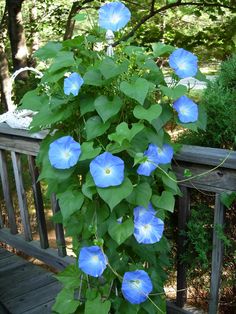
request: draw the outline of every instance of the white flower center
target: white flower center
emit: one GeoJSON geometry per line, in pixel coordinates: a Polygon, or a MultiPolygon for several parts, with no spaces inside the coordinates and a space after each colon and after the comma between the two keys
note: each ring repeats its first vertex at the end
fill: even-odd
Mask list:
{"type": "Polygon", "coordinates": [[[146,224],[142,226],[141,229],[142,233],[147,236],[148,235],[149,235],[152,228],[150,224],[146,224]]]}
{"type": "Polygon", "coordinates": [[[96,263],[100,260],[99,259],[97,255],[93,255],[95,256],[92,256],[92,262],[96,263]]]}
{"type": "Polygon", "coordinates": [[[181,62],[179,62],[178,65],[179,69],[184,70],[187,68],[187,64],[183,61],[181,62]]]}
{"type": "Polygon", "coordinates": [[[185,107],[180,107],[179,110],[181,114],[186,116],[189,115],[189,109],[185,107]]]}
{"type": "Polygon", "coordinates": [[[111,170],[110,168],[105,168],[104,173],[105,171],[105,175],[110,175],[112,171],[111,170]]]}
{"type": "Polygon", "coordinates": [[[131,286],[136,289],[140,289],[142,285],[142,284],[141,280],[132,280],[131,282],[131,286]]]}
{"type": "Polygon", "coordinates": [[[110,21],[112,24],[116,24],[120,21],[121,17],[119,14],[113,14],[111,17],[110,21]]]}
{"type": "Polygon", "coordinates": [[[62,151],[62,158],[66,160],[68,160],[71,156],[71,151],[69,150],[64,150],[66,151],[62,151]]]}

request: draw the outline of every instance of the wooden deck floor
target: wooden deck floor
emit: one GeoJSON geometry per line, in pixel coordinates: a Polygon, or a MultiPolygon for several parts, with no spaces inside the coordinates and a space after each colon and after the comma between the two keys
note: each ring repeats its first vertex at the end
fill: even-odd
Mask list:
{"type": "Polygon", "coordinates": [[[53,273],[47,271],[40,267],[33,264],[10,252],[0,248],[0,314],[52,314],[51,308],[55,300],[55,297],[62,287],[53,276],[53,273]]]}

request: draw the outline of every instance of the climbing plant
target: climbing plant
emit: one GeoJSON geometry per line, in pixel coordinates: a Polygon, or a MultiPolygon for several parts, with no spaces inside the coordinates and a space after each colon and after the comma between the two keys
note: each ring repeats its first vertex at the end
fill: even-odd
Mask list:
{"type": "MultiPolygon", "coordinates": [[[[98,12],[98,26],[91,30],[92,35],[75,37],[63,42],[50,42],[36,52],[36,56],[50,64],[37,88],[27,93],[21,101],[21,108],[29,108],[37,112],[31,125],[31,132],[48,129],[48,136],[43,140],[38,158],[38,164],[41,169],[40,179],[48,184],[48,195],[55,193],[61,210],[53,218],[56,223],[63,223],[68,237],[72,237],[73,250],[76,256],[76,262],[57,275],[57,279],[63,284],[63,289],[59,294],[53,307],[54,312],[63,314],[76,313],[166,313],[166,307],[163,286],[166,279],[166,268],[169,264],[168,255],[170,248],[164,233],[164,223],[168,213],[174,210],[175,196],[180,194],[175,175],[171,168],[171,161],[176,148],[171,144],[170,137],[165,130],[166,123],[178,124],[193,129],[204,126],[205,116],[201,108],[188,97],[188,88],[178,83],[180,79],[191,76],[205,78],[198,70],[197,57],[184,49],[153,42],[152,49],[134,46],[128,42],[122,43],[113,50],[114,33],[125,27],[131,16],[129,9],[120,2],[111,2],[103,5],[98,12]],[[167,86],[162,71],[157,65],[157,60],[168,55],[172,80],[167,86]],[[107,56],[105,52],[105,35],[108,41],[107,56]]],[[[83,20],[84,16],[80,14],[77,18],[83,20]]]]}

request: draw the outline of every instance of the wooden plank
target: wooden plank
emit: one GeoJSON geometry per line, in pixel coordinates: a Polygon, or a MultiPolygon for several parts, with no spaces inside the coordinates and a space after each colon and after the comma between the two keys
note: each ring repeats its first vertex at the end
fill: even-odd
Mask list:
{"type": "Polygon", "coordinates": [[[14,255],[14,253],[8,251],[1,248],[0,249],[0,260],[2,260],[9,257],[14,255]]]}
{"type": "Polygon", "coordinates": [[[10,127],[5,123],[0,123],[0,133],[8,135],[14,135],[20,137],[30,138],[37,139],[43,139],[48,133],[48,131],[46,130],[35,133],[29,133],[29,131],[20,129],[15,129],[10,127]]]}
{"type": "Polygon", "coordinates": [[[167,314],[191,314],[191,312],[185,310],[177,306],[173,302],[167,301],[166,306],[167,304],[167,314]]]}
{"type": "Polygon", "coordinates": [[[190,212],[190,192],[188,188],[184,187],[180,187],[181,193],[182,192],[183,196],[178,198],[178,229],[177,252],[177,293],[176,302],[177,306],[182,307],[183,307],[187,299],[187,288],[186,271],[186,267],[185,263],[181,262],[181,257],[185,252],[185,248],[184,244],[186,239],[187,238],[180,233],[186,229],[186,225],[189,218],[190,212]]]}
{"type": "Polygon", "coordinates": [[[41,141],[39,140],[30,139],[13,136],[9,136],[2,134],[0,134],[0,149],[17,152],[20,153],[24,154],[37,156],[38,152],[39,152],[40,144],[41,141]]]}
{"type": "Polygon", "coordinates": [[[41,305],[34,308],[32,308],[28,311],[26,311],[22,314],[52,314],[52,310],[51,309],[53,305],[55,302],[55,297],[54,299],[46,303],[41,305]]]}
{"type": "Polygon", "coordinates": [[[39,175],[38,170],[35,163],[35,157],[27,155],[29,167],[32,181],[32,186],[34,198],[34,202],[36,211],[36,215],[38,224],[38,228],[40,239],[41,248],[45,249],[49,247],[47,229],[44,211],[44,207],[43,200],[40,183],[38,180],[39,175]]]}
{"type": "MultiPolygon", "coordinates": [[[[236,170],[230,169],[218,168],[218,169],[210,172],[203,176],[198,177],[194,179],[185,181],[180,183],[181,185],[190,187],[192,188],[197,187],[198,189],[202,189],[208,191],[213,191],[217,192],[226,191],[236,191],[236,170]]],[[[202,174],[212,169],[213,168],[205,165],[193,164],[185,162],[182,162],[177,165],[173,165],[173,169],[177,176],[177,180],[186,180],[186,177],[184,177],[184,170],[189,169],[194,177],[196,175],[202,174]]]]}
{"type": "Polygon", "coordinates": [[[0,279],[2,275],[2,274],[6,272],[12,271],[12,270],[21,266],[27,263],[27,261],[22,259],[19,259],[15,256],[11,256],[2,260],[0,260],[0,279]]]}
{"type": "Polygon", "coordinates": [[[4,308],[6,307],[0,302],[0,313],[3,314],[12,314],[6,309],[8,308],[4,308]]]}
{"type": "Polygon", "coordinates": [[[71,257],[67,256],[63,257],[58,256],[57,251],[54,249],[50,248],[46,249],[42,249],[38,241],[34,241],[28,242],[25,241],[22,235],[18,234],[19,235],[11,235],[8,229],[4,228],[5,229],[0,229],[0,241],[4,242],[28,255],[36,258],[42,261],[46,264],[51,266],[58,270],[63,270],[66,266],[70,264],[75,263],[75,259],[71,257]]]}
{"type": "Polygon", "coordinates": [[[175,160],[179,161],[183,161],[193,163],[213,166],[217,166],[218,165],[228,156],[227,160],[224,163],[221,167],[222,168],[236,169],[236,151],[229,151],[231,150],[213,148],[196,146],[188,145],[183,145],[180,151],[180,152],[175,155],[175,160]]]}
{"type": "Polygon", "coordinates": [[[6,156],[4,151],[0,149],[0,173],[2,185],[3,193],[4,198],[6,206],[8,217],[10,229],[12,234],[16,234],[17,233],[17,229],[13,204],[11,196],[8,173],[7,166],[6,156]]]}
{"type": "Polygon", "coordinates": [[[22,173],[22,170],[20,156],[18,153],[12,152],[11,151],[11,155],[12,161],[14,174],[19,205],[20,213],[21,218],[24,230],[24,234],[26,242],[27,241],[31,241],[32,239],[29,216],[26,198],[26,194],[24,188],[22,173]]]}
{"type": "Polygon", "coordinates": [[[46,303],[56,297],[56,296],[61,289],[61,285],[57,282],[53,282],[42,287],[38,288],[31,292],[20,296],[8,301],[5,301],[4,304],[7,308],[12,314],[21,314],[27,311],[31,310],[32,306],[33,307],[39,306],[46,303]]]}
{"type": "MultiPolygon", "coordinates": [[[[63,225],[61,224],[55,224],[56,240],[57,238],[58,254],[59,256],[63,257],[67,255],[66,249],[66,245],[64,236],[64,232],[63,225]]],[[[51,196],[52,209],[53,213],[54,214],[58,212],[60,210],[58,202],[54,193],[51,196]]]]}
{"type": "Polygon", "coordinates": [[[218,313],[218,308],[219,292],[221,280],[221,272],[223,256],[223,242],[218,236],[216,229],[217,225],[223,226],[224,222],[225,211],[224,206],[220,201],[220,196],[221,195],[217,194],[215,200],[214,220],[213,239],[212,260],[211,277],[210,292],[209,309],[209,313],[214,314],[218,313]]]}

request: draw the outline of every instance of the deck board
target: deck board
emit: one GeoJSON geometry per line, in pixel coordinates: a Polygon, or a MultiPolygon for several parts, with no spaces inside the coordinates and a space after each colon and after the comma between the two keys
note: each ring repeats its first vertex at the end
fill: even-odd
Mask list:
{"type": "Polygon", "coordinates": [[[61,289],[61,285],[54,277],[52,273],[17,256],[1,248],[0,249],[0,297],[2,308],[0,306],[0,314],[3,307],[6,312],[2,313],[19,314],[52,314],[51,308],[55,300],[56,295],[61,289]]]}

